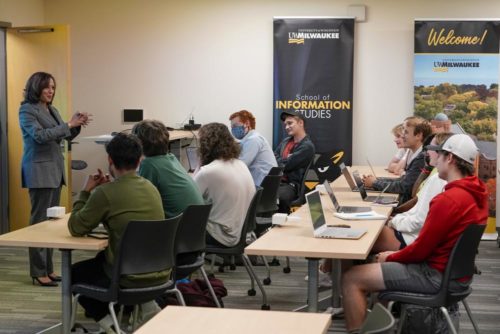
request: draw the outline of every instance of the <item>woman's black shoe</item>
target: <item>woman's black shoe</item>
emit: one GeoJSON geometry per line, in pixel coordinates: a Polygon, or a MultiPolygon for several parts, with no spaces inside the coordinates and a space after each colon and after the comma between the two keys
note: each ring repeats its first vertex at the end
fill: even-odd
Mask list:
{"type": "Polygon", "coordinates": [[[32,282],[34,286],[36,281],[40,286],[49,287],[57,287],[58,285],[57,283],[53,281],[47,282],[43,282],[37,277],[32,277],[32,282]]]}
{"type": "Polygon", "coordinates": [[[60,276],[53,274],[52,275],[48,275],[49,279],[54,282],[60,282],[62,280],[61,276],[60,276]]]}

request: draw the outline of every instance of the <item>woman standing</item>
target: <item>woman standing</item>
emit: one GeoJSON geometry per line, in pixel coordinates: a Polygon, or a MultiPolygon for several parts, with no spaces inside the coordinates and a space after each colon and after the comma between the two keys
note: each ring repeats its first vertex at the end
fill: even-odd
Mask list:
{"type": "MultiPolygon", "coordinates": [[[[42,72],[36,72],[28,79],[24,92],[24,98],[19,111],[19,120],[22,133],[24,150],[22,160],[22,188],[28,188],[31,202],[31,212],[30,225],[38,223],[47,219],[46,212],[48,207],[59,206],[61,187],[65,184],[64,165],[61,143],[63,139],[70,140],[78,135],[82,125],[86,126],[90,121],[88,113],[76,113],[66,124],[62,119],[57,109],[51,105],[55,94],[56,85],[54,77],[50,74],[42,72]]],[[[33,283],[37,282],[42,286],[57,286],[61,278],[54,274],[52,259],[53,249],[37,248],[29,248],[30,260],[30,273],[33,283]]]]}

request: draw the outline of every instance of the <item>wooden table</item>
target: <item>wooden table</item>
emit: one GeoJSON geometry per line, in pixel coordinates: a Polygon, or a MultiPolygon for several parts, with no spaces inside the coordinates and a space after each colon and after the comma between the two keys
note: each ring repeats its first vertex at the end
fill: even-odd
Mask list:
{"type": "MultiPolygon", "coordinates": [[[[193,138],[198,135],[197,134],[197,130],[195,131],[179,130],[173,130],[169,131],[169,141],[173,141],[183,139],[188,139],[193,138]]],[[[79,141],[93,141],[99,144],[104,144],[110,141],[113,137],[113,135],[109,134],[104,134],[106,135],[91,136],[79,137],[79,141]]]]}
{"type": "Polygon", "coordinates": [[[331,318],[329,314],[316,314],[289,312],[231,309],[226,309],[195,307],[168,306],[134,333],[139,334],[189,333],[218,334],[255,334],[266,333],[281,334],[326,333],[331,323],[331,318]]]}
{"type": "Polygon", "coordinates": [[[62,322],[40,333],[61,333],[65,334],[70,333],[71,299],[71,250],[91,250],[98,251],[107,247],[108,241],[86,237],[72,237],[69,232],[67,225],[70,213],[61,218],[56,220],[49,220],[8,233],[0,235],[0,246],[21,247],[55,248],[61,250],[62,260],[61,266],[62,286],[61,290],[62,300],[62,322]]]}
{"type": "MultiPolygon", "coordinates": [[[[333,284],[332,289],[332,305],[335,309],[340,307],[340,284],[341,276],[340,259],[366,259],[372,248],[385,222],[384,220],[369,220],[347,221],[333,216],[333,205],[327,194],[321,196],[327,225],[340,224],[348,224],[355,228],[367,228],[367,233],[358,240],[313,238],[313,229],[307,204],[303,206],[291,215],[297,217],[299,221],[287,222],[285,226],[274,228],[245,248],[245,253],[249,255],[271,255],[305,257],[308,261],[308,311],[317,313],[318,307],[318,264],[320,259],[325,258],[334,260],[332,275],[333,284]]],[[[341,176],[331,184],[340,205],[357,206],[369,206],[369,202],[363,202],[358,192],[352,192],[348,186],[345,178],[341,176]]],[[[372,206],[373,210],[388,217],[393,207],[379,206],[372,206]]],[[[359,167],[360,172],[365,171],[365,167],[359,167]]]]}

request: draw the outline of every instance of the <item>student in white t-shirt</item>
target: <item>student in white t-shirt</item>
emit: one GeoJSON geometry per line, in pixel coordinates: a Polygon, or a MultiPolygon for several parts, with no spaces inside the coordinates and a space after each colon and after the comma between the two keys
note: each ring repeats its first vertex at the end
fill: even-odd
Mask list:
{"type": "Polygon", "coordinates": [[[404,171],[405,167],[407,163],[407,159],[409,151],[409,149],[404,147],[403,138],[403,124],[397,124],[391,131],[394,136],[394,141],[398,149],[396,153],[391,160],[387,168],[388,171],[396,174],[401,175],[404,171]]]}
{"type": "Polygon", "coordinates": [[[246,164],[239,159],[240,147],[231,134],[226,125],[219,123],[209,123],[199,129],[199,152],[201,166],[194,178],[206,203],[211,203],[212,207],[209,217],[206,238],[207,245],[227,247],[235,246],[239,241],[246,214],[251,201],[256,190],[252,177],[246,164]]]}

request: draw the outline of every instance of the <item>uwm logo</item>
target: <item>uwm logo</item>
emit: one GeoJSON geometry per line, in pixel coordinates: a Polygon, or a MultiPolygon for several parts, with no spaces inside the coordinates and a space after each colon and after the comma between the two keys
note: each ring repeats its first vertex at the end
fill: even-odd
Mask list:
{"type": "Polygon", "coordinates": [[[288,42],[290,44],[304,44],[305,39],[339,39],[341,34],[337,31],[324,32],[320,32],[317,30],[312,30],[315,32],[290,32],[288,33],[289,37],[288,42]]]}
{"type": "Polygon", "coordinates": [[[289,38],[288,43],[291,44],[304,44],[304,38],[289,38]]]}

